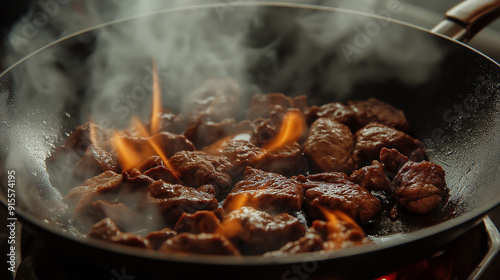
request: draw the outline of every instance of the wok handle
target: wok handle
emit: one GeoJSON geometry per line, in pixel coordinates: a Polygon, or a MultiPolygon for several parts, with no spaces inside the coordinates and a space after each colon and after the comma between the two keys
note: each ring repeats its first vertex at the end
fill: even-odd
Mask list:
{"type": "Polygon", "coordinates": [[[468,42],[472,37],[498,17],[500,17],[500,0],[468,0],[460,3],[446,12],[444,20],[442,21],[432,29],[432,32],[439,33],[463,42],[468,42]]]}

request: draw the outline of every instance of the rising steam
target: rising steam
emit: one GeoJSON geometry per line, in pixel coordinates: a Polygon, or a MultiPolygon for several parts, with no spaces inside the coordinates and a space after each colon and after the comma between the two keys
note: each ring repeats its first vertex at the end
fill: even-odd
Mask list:
{"type": "MultiPolygon", "coordinates": [[[[14,79],[15,99],[24,105],[18,108],[18,120],[31,128],[12,138],[9,155],[12,168],[29,169],[30,151],[34,149],[39,160],[31,163],[38,172],[45,172],[44,160],[61,140],[62,136],[91,116],[94,121],[104,127],[124,127],[135,114],[146,120],[150,113],[153,82],[151,60],[156,61],[163,94],[163,107],[179,112],[192,91],[206,80],[212,78],[234,78],[249,95],[261,91],[286,91],[293,94],[306,94],[318,91],[332,95],[332,100],[345,98],[359,82],[393,79],[414,86],[426,81],[441,58],[437,46],[421,37],[410,37],[389,30],[386,23],[380,19],[362,18],[346,14],[318,13],[312,10],[302,10],[282,15],[261,7],[237,7],[249,1],[158,1],[54,1],[50,8],[37,7],[14,27],[6,42],[11,51],[3,60],[9,65],[40,47],[79,30],[114,19],[171,8],[185,7],[197,4],[207,4],[211,9],[197,9],[176,13],[160,14],[108,26],[91,33],[71,39],[71,43],[58,44],[42,51],[18,67],[23,71],[22,80],[14,79]],[[45,11],[47,20],[36,25],[34,19],[37,11],[45,11]],[[260,36],[259,40],[248,39],[249,34],[260,36]],[[409,61],[419,63],[408,66],[409,61]],[[73,125],[64,126],[67,121],[73,125]]],[[[396,0],[389,6],[361,3],[362,10],[379,12],[386,17],[402,11],[396,0]]],[[[352,8],[359,1],[315,1],[315,3],[352,8]]],[[[5,114],[0,107],[0,115],[5,114]]]]}

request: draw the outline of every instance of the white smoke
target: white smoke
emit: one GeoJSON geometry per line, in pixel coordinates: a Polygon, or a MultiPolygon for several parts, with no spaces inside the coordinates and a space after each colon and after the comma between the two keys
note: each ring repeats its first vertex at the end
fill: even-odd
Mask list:
{"type": "MultiPolygon", "coordinates": [[[[151,107],[152,73],[152,59],[157,62],[163,93],[163,107],[178,109],[193,90],[207,79],[229,77],[238,81],[247,92],[253,93],[262,89],[250,76],[257,76],[264,80],[268,91],[289,90],[295,94],[308,94],[318,90],[327,93],[335,93],[334,100],[349,95],[358,82],[396,80],[413,86],[425,82],[441,59],[440,49],[426,38],[426,34],[413,36],[393,32],[383,20],[375,18],[362,18],[349,13],[343,14],[318,13],[313,10],[296,10],[286,15],[272,14],[271,30],[266,30],[270,15],[268,9],[256,7],[237,7],[249,1],[190,1],[180,0],[172,1],[90,0],[86,1],[46,0],[41,2],[15,25],[5,43],[11,51],[3,60],[11,64],[41,47],[65,36],[104,22],[146,13],[154,13],[164,9],[188,7],[205,3],[209,8],[159,14],[107,26],[92,32],[92,36],[82,35],[48,48],[28,59],[14,70],[22,73],[14,81],[15,98],[18,105],[18,114],[12,122],[33,127],[10,141],[24,144],[10,147],[9,154],[14,158],[30,144],[22,139],[38,139],[36,169],[44,171],[43,157],[48,156],[63,135],[91,116],[93,120],[105,127],[123,126],[134,114],[147,115],[151,107]],[[251,30],[267,34],[262,43],[249,43],[245,37],[251,30]],[[78,114],[67,112],[68,108],[78,108],[78,114]],[[339,54],[333,59],[329,56],[332,50],[339,54]],[[60,126],[71,119],[74,125],[60,126]],[[318,67],[326,60],[332,60],[324,67],[318,67]],[[39,134],[41,130],[46,134],[42,140],[39,134]],[[313,84],[320,79],[320,87],[313,84]],[[288,54],[284,60],[281,52],[288,54]],[[274,73],[267,77],[269,69],[274,73]],[[249,66],[255,72],[249,73],[249,66]]],[[[311,4],[320,4],[360,10],[391,17],[402,10],[399,0],[390,0],[381,2],[363,1],[278,1],[311,4]]],[[[16,168],[23,169],[23,163],[18,160],[16,168]]]]}

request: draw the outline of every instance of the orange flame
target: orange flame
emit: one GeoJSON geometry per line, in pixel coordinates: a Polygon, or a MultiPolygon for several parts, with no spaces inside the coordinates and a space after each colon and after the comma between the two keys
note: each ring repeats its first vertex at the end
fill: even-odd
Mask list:
{"type": "Polygon", "coordinates": [[[307,126],[303,118],[302,114],[298,111],[291,110],[287,112],[284,117],[282,124],[278,133],[265,147],[266,149],[271,151],[282,147],[286,145],[294,142],[300,139],[305,130],[307,126]]]}
{"type": "Polygon", "coordinates": [[[230,199],[226,198],[226,204],[223,206],[226,211],[233,211],[241,208],[244,206],[250,206],[256,208],[260,206],[258,200],[253,200],[253,198],[259,195],[264,193],[268,188],[268,184],[264,184],[260,186],[259,187],[259,188],[255,190],[251,193],[240,193],[231,197],[230,199]]]}
{"type": "Polygon", "coordinates": [[[136,116],[132,117],[130,126],[134,127],[137,131],[140,137],[145,138],[146,142],[139,147],[130,143],[124,139],[117,132],[113,136],[112,143],[118,155],[119,161],[124,170],[130,170],[138,166],[150,156],[155,155],[159,156],[167,168],[169,168],[177,177],[179,174],[173,167],[160,146],[155,140],[153,135],[160,133],[160,116],[162,108],[161,101],[161,91],[156,64],[155,59],[152,64],[153,72],[153,96],[152,105],[151,126],[149,132],[146,127],[136,116]]]}
{"type": "Polygon", "coordinates": [[[233,211],[241,208],[247,204],[251,197],[251,195],[243,193],[233,197],[227,205],[224,205],[224,209],[227,211],[233,211]]]}
{"type": "Polygon", "coordinates": [[[119,132],[115,132],[113,135],[112,140],[113,147],[115,148],[118,155],[118,160],[123,169],[128,171],[140,165],[144,160],[144,156],[137,152],[131,144],[127,142],[121,137],[119,132]]]}
{"type": "Polygon", "coordinates": [[[231,238],[235,236],[241,231],[242,227],[241,222],[238,220],[233,219],[235,220],[224,220],[221,224],[221,226],[216,229],[216,233],[226,236],[227,238],[231,238]]]}
{"type": "Polygon", "coordinates": [[[162,108],[161,93],[161,89],[158,74],[155,60],[154,59],[152,64],[153,78],[153,96],[152,105],[151,128],[151,133],[154,134],[158,133],[160,130],[160,115],[162,108]]]}
{"type": "Polygon", "coordinates": [[[340,223],[351,225],[353,227],[352,229],[357,232],[364,236],[364,232],[360,226],[349,216],[343,212],[339,210],[331,210],[324,207],[319,207],[325,217],[327,221],[327,227],[330,241],[334,243],[331,244],[342,244],[344,240],[343,234],[343,228],[340,223]]]}
{"type": "Polygon", "coordinates": [[[130,123],[131,126],[136,128],[139,134],[139,137],[149,137],[150,135],[150,134],[145,125],[140,121],[138,117],[134,116],[133,116],[130,123]]]}
{"type": "Polygon", "coordinates": [[[141,137],[146,137],[147,142],[158,156],[159,156],[167,168],[169,168],[174,174],[178,176],[179,175],[178,173],[173,167],[170,163],[167,156],[166,156],[161,148],[155,140],[150,135],[146,128],[146,127],[138,118],[134,116],[131,121],[131,125],[135,127],[138,131],[141,137]]]}

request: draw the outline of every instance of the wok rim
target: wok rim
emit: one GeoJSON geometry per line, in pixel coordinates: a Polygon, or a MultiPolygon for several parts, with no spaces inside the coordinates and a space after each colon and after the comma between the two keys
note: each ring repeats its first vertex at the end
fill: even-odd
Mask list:
{"type": "MultiPolygon", "coordinates": [[[[35,226],[49,233],[76,243],[83,246],[89,246],[99,250],[105,250],[135,257],[165,261],[215,265],[235,265],[242,266],[288,264],[300,263],[313,257],[313,260],[320,261],[333,260],[386,250],[406,244],[412,243],[464,225],[480,223],[483,216],[491,209],[500,204],[500,196],[496,200],[492,200],[478,208],[443,222],[404,234],[404,238],[392,238],[381,244],[367,244],[324,253],[319,257],[317,252],[277,257],[249,256],[236,257],[232,256],[202,255],[190,255],[168,254],[120,245],[89,238],[80,238],[63,230],[59,227],[53,226],[23,209],[16,209],[16,216],[19,220],[35,226]]],[[[275,7],[316,10],[351,14],[381,20],[415,29],[444,39],[468,49],[493,63],[498,68],[500,64],[481,52],[470,46],[441,34],[435,33],[416,25],[389,18],[363,12],[333,7],[326,7],[307,4],[297,4],[273,2],[246,2],[244,3],[231,3],[231,5],[243,7],[247,6],[252,7],[258,6],[263,7],[275,7]]],[[[217,8],[214,4],[192,6],[160,10],[127,17],[96,25],[63,37],[27,55],[8,67],[0,74],[0,78],[9,73],[25,61],[50,47],[80,35],[109,26],[143,18],[185,11],[217,8]]],[[[3,192],[0,196],[0,202],[7,208],[7,200],[3,192]]]]}

